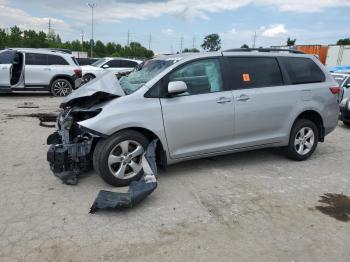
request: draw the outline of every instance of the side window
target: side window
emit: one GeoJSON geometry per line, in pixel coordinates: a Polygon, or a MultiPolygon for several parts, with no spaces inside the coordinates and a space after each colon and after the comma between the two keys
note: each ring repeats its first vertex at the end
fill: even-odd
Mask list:
{"type": "Polygon", "coordinates": [[[48,55],[48,65],[69,65],[69,63],[62,57],[55,55],[48,55]]]}
{"type": "Polygon", "coordinates": [[[134,68],[137,64],[136,62],[132,61],[125,60],[121,60],[120,63],[120,67],[134,68]]]}
{"type": "Polygon", "coordinates": [[[14,61],[16,52],[14,51],[5,51],[0,53],[0,64],[12,64],[14,61]]]}
{"type": "Polygon", "coordinates": [[[204,60],[201,60],[189,63],[171,73],[169,77],[169,81],[184,81],[187,85],[188,89],[187,93],[181,94],[179,95],[192,95],[208,93],[221,91],[223,86],[222,82],[222,78],[219,60],[217,59],[208,59],[204,60]]]}
{"type": "Polygon", "coordinates": [[[325,82],[325,76],[321,69],[317,66],[313,60],[309,58],[289,57],[280,57],[279,60],[281,64],[285,69],[289,77],[291,84],[302,84],[306,83],[325,82]]]}
{"type": "Polygon", "coordinates": [[[229,78],[229,84],[232,89],[257,88],[262,87],[276,86],[283,85],[283,81],[281,72],[276,58],[270,57],[227,57],[228,65],[228,69],[227,73],[229,78]]]}
{"type": "Polygon", "coordinates": [[[112,60],[106,63],[106,65],[107,65],[111,68],[117,68],[121,67],[120,64],[120,60],[112,60]]]}
{"type": "Polygon", "coordinates": [[[47,55],[44,54],[28,53],[26,55],[26,65],[47,65],[47,55]]]}

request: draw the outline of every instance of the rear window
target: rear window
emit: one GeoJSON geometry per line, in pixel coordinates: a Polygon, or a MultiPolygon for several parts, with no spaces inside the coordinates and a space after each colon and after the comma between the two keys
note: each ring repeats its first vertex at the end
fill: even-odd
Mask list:
{"type": "Polygon", "coordinates": [[[48,56],[44,54],[31,53],[27,53],[26,56],[26,65],[47,65],[47,62],[48,56]]]}
{"type": "Polygon", "coordinates": [[[48,65],[69,65],[69,63],[62,57],[55,55],[48,55],[48,65]]]}
{"type": "Polygon", "coordinates": [[[228,70],[229,81],[230,87],[234,89],[249,88],[253,88],[275,86],[283,85],[283,81],[281,72],[276,58],[266,57],[228,57],[228,70]]]}
{"type": "Polygon", "coordinates": [[[72,57],[73,62],[77,65],[79,66],[79,64],[76,58],[74,57],[72,57]]]}
{"type": "Polygon", "coordinates": [[[288,75],[291,84],[301,84],[308,83],[325,82],[325,76],[321,69],[319,68],[313,60],[309,58],[289,57],[278,57],[281,64],[285,69],[288,75]]]}

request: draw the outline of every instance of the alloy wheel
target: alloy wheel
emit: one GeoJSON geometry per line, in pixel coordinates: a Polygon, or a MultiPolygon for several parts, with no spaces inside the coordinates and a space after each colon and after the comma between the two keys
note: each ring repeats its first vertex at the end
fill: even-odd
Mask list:
{"type": "Polygon", "coordinates": [[[137,175],[142,169],[142,154],[144,153],[144,149],[141,144],[135,141],[131,140],[126,140],[121,142],[112,149],[108,157],[108,163],[109,169],[113,175],[117,178],[122,179],[129,179],[137,175]]]}
{"type": "Polygon", "coordinates": [[[60,97],[66,96],[70,93],[71,89],[70,84],[65,81],[56,81],[53,87],[53,93],[57,96],[62,96],[60,97]]]}
{"type": "Polygon", "coordinates": [[[315,135],[313,130],[309,127],[304,127],[300,129],[297,134],[296,134],[294,143],[295,149],[298,154],[303,156],[304,155],[308,154],[312,149],[314,145],[315,141],[315,135]]]}

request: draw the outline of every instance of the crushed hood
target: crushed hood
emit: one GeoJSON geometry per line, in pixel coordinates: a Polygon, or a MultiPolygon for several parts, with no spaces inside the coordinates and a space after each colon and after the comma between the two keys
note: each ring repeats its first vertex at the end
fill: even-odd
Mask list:
{"type": "Polygon", "coordinates": [[[63,103],[59,106],[62,108],[69,106],[75,106],[77,103],[80,106],[84,106],[84,104],[89,104],[93,103],[95,104],[100,101],[122,96],[125,96],[125,93],[121,87],[119,82],[117,78],[113,72],[107,72],[102,75],[92,80],[78,89],[72,92],[71,94],[64,98],[63,103]]]}

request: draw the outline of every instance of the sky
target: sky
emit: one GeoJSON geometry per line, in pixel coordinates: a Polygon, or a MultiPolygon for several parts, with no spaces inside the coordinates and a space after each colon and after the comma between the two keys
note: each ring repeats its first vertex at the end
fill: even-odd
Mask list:
{"type": "Polygon", "coordinates": [[[157,53],[167,53],[176,52],[183,48],[200,48],[205,35],[212,33],[218,33],[222,41],[222,49],[237,48],[244,44],[251,46],[256,33],[256,47],[262,47],[285,45],[287,37],[297,38],[297,44],[335,44],[338,39],[350,37],[350,0],[183,0],[91,0],[0,0],[0,28],[8,28],[16,24],[23,29],[31,29],[48,31],[48,25],[50,19],[52,29],[59,34],[63,41],[81,39],[82,34],[85,40],[91,39],[91,9],[87,6],[87,2],[96,4],[94,11],[94,39],[119,43],[123,45],[127,43],[129,34],[130,41],[136,41],[153,50],[157,53]]]}

